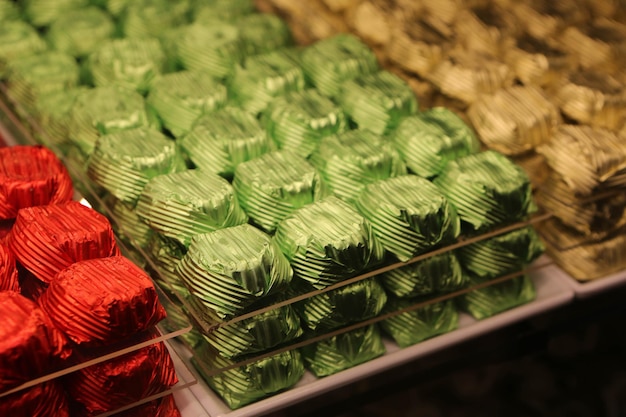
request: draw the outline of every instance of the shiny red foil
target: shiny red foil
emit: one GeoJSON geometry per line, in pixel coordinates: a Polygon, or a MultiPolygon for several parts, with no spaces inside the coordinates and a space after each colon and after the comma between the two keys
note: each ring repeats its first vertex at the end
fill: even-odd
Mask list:
{"type": "Polygon", "coordinates": [[[161,398],[147,403],[116,415],[116,417],[144,417],[148,416],[153,417],[182,417],[175,403],[173,395],[171,394],[161,398]]]}
{"type": "Polygon", "coordinates": [[[108,411],[112,411],[168,389],[178,382],[173,363],[165,344],[160,342],[114,359],[82,369],[65,377],[65,387],[72,401],[79,403],[83,412],[78,415],[92,416],[108,411]]]}
{"type": "Polygon", "coordinates": [[[99,345],[112,343],[152,327],[166,316],[165,310],[159,301],[155,287],[147,274],[125,257],[118,256],[78,262],[65,269],[58,274],[38,301],[40,305],[56,326],[77,344],[99,345]]]}
{"type": "Polygon", "coordinates": [[[0,291],[13,291],[20,292],[20,287],[18,279],[18,272],[14,256],[7,246],[0,244],[0,291]]]}
{"type": "Polygon", "coordinates": [[[119,255],[119,249],[116,243],[112,228],[106,217],[87,207],[74,201],[62,204],[20,209],[8,240],[10,248],[21,264],[43,282],[50,283],[59,272],[74,263],[85,260],[119,255]]]}
{"type": "Polygon", "coordinates": [[[17,392],[6,397],[0,398],[0,416],[7,417],[69,417],[70,415],[66,393],[63,391],[58,382],[54,381],[49,381],[24,390],[17,392]]]}
{"type": "Polygon", "coordinates": [[[49,371],[61,361],[68,358],[70,354],[69,344],[65,337],[56,329],[40,308],[32,301],[16,292],[6,291],[0,293],[0,392],[5,391],[42,375],[49,371]]]}
{"type": "Polygon", "coordinates": [[[47,290],[48,284],[42,281],[37,278],[29,271],[20,265],[18,265],[18,277],[20,285],[21,290],[21,294],[30,299],[37,302],[41,295],[47,290]]]}
{"type": "Polygon", "coordinates": [[[0,219],[10,219],[15,218],[18,212],[22,208],[67,202],[71,200],[74,192],[71,179],[65,167],[52,151],[42,146],[14,146],[10,147],[0,148],[0,219]]]}

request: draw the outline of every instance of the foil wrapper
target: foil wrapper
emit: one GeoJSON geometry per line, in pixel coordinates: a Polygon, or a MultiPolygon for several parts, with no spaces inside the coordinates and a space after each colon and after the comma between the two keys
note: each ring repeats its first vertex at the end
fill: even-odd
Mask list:
{"type": "Polygon", "coordinates": [[[489,279],[498,277],[521,270],[538,258],[544,252],[544,245],[534,228],[529,226],[461,247],[457,251],[458,257],[465,270],[482,279],[489,279]]]}
{"type": "MultiPolygon", "coordinates": [[[[405,348],[425,340],[458,329],[459,315],[452,300],[430,304],[414,310],[401,313],[381,322],[380,326],[383,331],[394,339],[394,340],[401,348],[405,348]]],[[[395,311],[410,307],[421,300],[419,299],[390,299],[388,305],[385,310],[390,312],[395,311]]]]}
{"type": "Polygon", "coordinates": [[[26,23],[21,21],[8,21],[1,24],[0,29],[0,79],[6,78],[7,65],[17,59],[35,54],[40,53],[47,49],[46,43],[39,35],[36,30],[26,23]]]}
{"type": "Polygon", "coordinates": [[[310,89],[297,92],[292,92],[274,99],[268,106],[263,114],[262,119],[269,136],[277,143],[279,148],[291,151],[305,158],[309,157],[315,150],[323,137],[343,132],[349,128],[347,118],[341,108],[315,90],[310,89]]]}
{"type": "Polygon", "coordinates": [[[385,251],[373,231],[371,224],[352,207],[335,197],[328,198],[303,206],[286,217],[278,226],[274,238],[294,269],[294,276],[305,281],[318,290],[363,272],[381,262],[385,251]]]}
{"type": "Polygon", "coordinates": [[[401,298],[411,298],[439,293],[451,292],[463,288],[467,286],[467,280],[466,276],[462,271],[461,265],[456,255],[451,250],[442,254],[434,255],[417,262],[391,270],[380,275],[379,278],[386,291],[396,297],[401,298]]]}
{"type": "Polygon", "coordinates": [[[57,328],[75,343],[82,345],[106,345],[151,328],[164,318],[166,313],[160,303],[154,285],[147,274],[125,257],[116,256],[106,258],[94,259],[78,262],[61,271],[38,301],[42,309],[50,318],[57,328]],[[100,278],[104,276],[108,277],[107,281],[100,278]]]}
{"type": "Polygon", "coordinates": [[[152,233],[151,238],[146,248],[149,252],[152,261],[157,269],[157,273],[153,280],[163,289],[179,298],[188,299],[190,294],[184,283],[176,271],[176,267],[186,252],[186,248],[174,239],[168,238],[157,233],[152,233]]]}
{"type": "Polygon", "coordinates": [[[28,389],[20,391],[5,397],[0,402],[0,414],[5,416],[44,417],[54,416],[57,417],[70,417],[70,411],[67,397],[60,383],[54,380],[45,382],[28,389]]]}
{"type": "Polygon", "coordinates": [[[209,372],[234,365],[238,362],[221,357],[206,342],[195,349],[193,361],[198,371],[202,374],[209,385],[224,401],[233,410],[291,387],[301,379],[305,371],[301,355],[297,350],[288,351],[271,356],[209,376],[209,372]]]}
{"type": "Polygon", "coordinates": [[[426,179],[413,175],[406,175],[382,180],[367,185],[356,201],[356,209],[371,223],[374,233],[387,251],[393,254],[401,261],[406,261],[433,248],[454,242],[460,233],[460,221],[455,209],[438,188],[426,179]]]}
{"type": "Polygon", "coordinates": [[[536,206],[533,202],[530,181],[525,172],[504,156],[494,151],[487,151],[463,157],[448,163],[443,172],[434,181],[457,210],[463,226],[467,232],[483,232],[494,227],[524,219],[536,210],[536,206]]]}
{"type": "Polygon", "coordinates": [[[213,310],[221,317],[239,313],[258,299],[285,289],[291,281],[293,273],[287,260],[276,243],[266,234],[250,225],[244,224],[239,226],[231,227],[193,237],[189,249],[176,268],[177,273],[188,288],[192,296],[204,307],[213,310]]]}
{"type": "Polygon", "coordinates": [[[166,71],[169,62],[157,38],[127,38],[125,39],[114,39],[101,43],[98,47],[89,57],[86,63],[86,67],[89,72],[95,86],[104,87],[114,84],[144,94],[150,90],[153,81],[160,74],[166,71]]]}
{"type": "Polygon", "coordinates": [[[388,58],[394,65],[410,73],[413,73],[425,78],[432,70],[443,58],[443,51],[447,50],[449,39],[431,26],[424,22],[411,20],[411,22],[399,27],[395,27],[391,28],[392,32],[391,38],[386,45],[388,58]]]}
{"type": "Polygon", "coordinates": [[[538,9],[536,4],[532,5],[532,2],[516,2],[511,5],[511,11],[516,17],[524,32],[534,39],[540,40],[548,38],[556,34],[564,25],[563,16],[555,15],[546,12],[545,8],[550,6],[547,2],[543,2],[538,9]]]}
{"type": "Polygon", "coordinates": [[[118,199],[132,207],[135,205],[147,183],[156,176],[182,171],[186,169],[184,161],[175,142],[169,139],[158,131],[143,127],[100,136],[96,142],[87,164],[87,174],[94,182],[102,187],[118,199]]]}
{"type": "Polygon", "coordinates": [[[449,161],[471,154],[478,153],[480,145],[472,129],[468,126],[453,112],[442,107],[436,107],[415,116],[408,117],[401,121],[398,127],[391,136],[393,143],[411,171],[419,176],[430,178],[437,176],[444,168],[449,161]]]}
{"type": "Polygon", "coordinates": [[[274,144],[256,118],[251,114],[237,108],[226,108],[199,118],[194,124],[190,132],[177,140],[178,145],[192,165],[203,171],[220,175],[226,178],[232,178],[238,165],[256,158],[274,149],[274,144]]]}
{"type": "Polygon", "coordinates": [[[301,349],[302,356],[306,367],[312,371],[317,377],[324,377],[358,365],[383,355],[386,351],[378,328],[375,324],[355,330],[329,338],[311,345],[306,346],[301,349]]]}
{"type": "Polygon", "coordinates": [[[151,243],[154,232],[137,214],[134,208],[129,206],[121,200],[117,200],[112,204],[111,213],[117,224],[113,226],[119,238],[124,240],[130,243],[129,247],[135,246],[141,248],[147,248],[151,243]]]}
{"type": "Polygon", "coordinates": [[[21,12],[17,5],[14,1],[8,0],[0,0],[0,20],[4,23],[11,21],[15,21],[20,19],[21,12]]]}
{"type": "Polygon", "coordinates": [[[83,93],[88,90],[82,86],[77,88],[56,91],[38,96],[34,108],[34,112],[40,125],[45,127],[45,131],[40,134],[37,132],[34,133],[42,143],[47,145],[56,146],[62,149],[66,146],[69,140],[69,129],[70,111],[78,95],[83,93]]]}
{"type": "Polygon", "coordinates": [[[118,417],[143,417],[147,416],[156,417],[181,417],[181,414],[172,395],[168,395],[161,398],[141,405],[115,415],[118,417]]]}
{"type": "Polygon", "coordinates": [[[114,17],[119,18],[129,4],[132,3],[132,0],[96,0],[93,2],[103,8],[114,17]]]}
{"type": "Polygon", "coordinates": [[[311,156],[310,161],[317,169],[324,182],[335,196],[350,202],[356,200],[367,184],[406,174],[407,170],[404,162],[391,143],[380,136],[368,130],[357,129],[330,136],[322,139],[317,150],[311,156]]]}
{"type": "Polygon", "coordinates": [[[608,66],[613,64],[614,59],[621,53],[620,48],[626,41],[626,26],[624,23],[605,18],[590,19],[585,25],[572,25],[566,28],[560,33],[556,35],[556,39],[562,48],[568,52],[577,56],[582,67],[587,68],[591,68],[595,67],[599,68],[608,66]]]}
{"type": "Polygon", "coordinates": [[[255,5],[254,0],[192,0],[192,13],[194,17],[194,21],[213,21],[217,20],[234,21],[252,13],[255,11],[255,5]]]}
{"type": "Polygon", "coordinates": [[[519,24],[514,15],[510,12],[508,7],[503,7],[498,5],[493,2],[488,2],[488,4],[475,6],[460,10],[457,15],[453,26],[457,39],[457,44],[462,46],[466,51],[476,52],[496,57],[500,57],[503,51],[510,45],[510,41],[519,33],[521,29],[519,24]]]}
{"type": "Polygon", "coordinates": [[[281,18],[268,14],[254,13],[242,17],[236,20],[236,25],[239,30],[246,56],[266,53],[287,46],[291,43],[291,34],[288,26],[281,18]]]}
{"type": "Polygon", "coordinates": [[[56,20],[69,12],[86,6],[89,4],[89,0],[57,0],[53,1],[47,0],[24,0],[22,5],[24,14],[27,20],[36,27],[44,27],[49,25],[56,20]]]}
{"type": "Polygon", "coordinates": [[[47,32],[46,37],[53,49],[77,57],[85,57],[95,50],[99,44],[113,36],[115,29],[115,24],[108,14],[100,9],[92,6],[80,9],[68,11],[53,22],[47,32]]]}
{"type": "Polygon", "coordinates": [[[344,82],[362,75],[373,73],[379,70],[376,57],[370,48],[353,35],[341,34],[317,42],[303,51],[301,58],[301,63],[306,76],[323,95],[330,96],[338,95],[344,82]]]}
{"type": "Polygon", "coordinates": [[[112,228],[108,220],[102,215],[93,210],[82,205],[78,202],[73,201],[65,203],[20,209],[13,228],[9,237],[9,246],[20,263],[40,280],[46,283],[50,283],[55,280],[58,273],[76,262],[92,259],[119,255],[119,249],[116,243],[112,228]]]}
{"type": "Polygon", "coordinates": [[[319,200],[326,195],[320,176],[313,166],[304,159],[288,151],[271,152],[241,164],[236,168],[233,182],[233,186],[241,206],[255,224],[268,233],[273,232],[281,221],[295,210],[308,204],[319,200]]]}
{"type": "Polygon", "coordinates": [[[417,100],[413,91],[402,79],[387,71],[381,71],[376,73],[360,76],[344,83],[337,99],[346,113],[359,128],[369,130],[380,135],[388,134],[394,130],[404,117],[412,115],[416,113],[418,106],[417,100]]]}
{"type": "Polygon", "coordinates": [[[281,50],[248,57],[239,65],[235,67],[234,74],[228,86],[229,93],[232,97],[233,102],[252,114],[258,114],[264,111],[269,103],[276,97],[284,95],[291,92],[304,90],[305,84],[304,72],[292,57],[292,52],[281,50]]]}
{"type": "Polygon", "coordinates": [[[199,170],[188,170],[188,171],[158,176],[149,181],[142,193],[136,207],[137,214],[142,218],[156,231],[186,246],[190,244],[193,236],[214,231],[218,229],[239,225],[248,222],[248,217],[240,207],[232,187],[226,180],[216,175],[199,170]]]}
{"type": "MultiPolygon", "coordinates": [[[[536,296],[536,291],[533,283],[528,276],[524,275],[506,281],[488,286],[471,292],[461,297],[459,303],[462,309],[470,314],[477,320],[481,320],[526,303],[533,301],[536,296]]],[[[470,286],[484,283],[486,280],[470,274],[469,280],[470,286]]]]}
{"type": "Polygon", "coordinates": [[[172,360],[164,343],[159,342],[116,358],[78,370],[65,378],[65,387],[70,397],[87,416],[94,416],[108,411],[112,411],[135,402],[152,395],[158,394],[175,385],[178,381],[172,360]]]}
{"type": "Polygon", "coordinates": [[[133,38],[156,37],[162,34],[163,30],[182,25],[188,22],[188,15],[190,8],[190,4],[189,0],[172,1],[166,0],[135,0],[126,2],[126,6],[123,10],[120,18],[122,30],[126,38],[133,38]]]}
{"type": "Polygon", "coordinates": [[[52,204],[59,204],[68,202],[72,199],[74,191],[71,178],[63,164],[50,149],[40,146],[12,146],[0,148],[0,219],[4,220],[16,218],[19,210],[24,208],[52,204]]]}
{"type": "Polygon", "coordinates": [[[20,292],[20,284],[18,280],[18,272],[15,257],[8,247],[1,243],[0,244],[0,291],[9,291],[20,292]]]}
{"type": "Polygon", "coordinates": [[[210,75],[201,71],[180,71],[161,76],[153,81],[146,102],[157,114],[163,122],[163,126],[167,129],[177,138],[182,136],[189,132],[196,121],[200,116],[211,113],[225,106],[228,98],[226,86],[218,82],[210,75]]]}

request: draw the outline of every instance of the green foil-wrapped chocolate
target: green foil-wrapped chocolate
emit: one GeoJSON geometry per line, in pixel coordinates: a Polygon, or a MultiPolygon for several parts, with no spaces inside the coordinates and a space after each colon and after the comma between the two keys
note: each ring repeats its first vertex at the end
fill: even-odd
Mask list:
{"type": "Polygon", "coordinates": [[[188,21],[187,16],[190,4],[188,0],[134,0],[127,2],[127,5],[121,14],[121,26],[125,37],[132,38],[155,37],[161,35],[165,29],[176,27],[184,24],[188,21]]]}
{"type": "Polygon", "coordinates": [[[333,37],[319,41],[306,49],[302,55],[302,66],[307,76],[321,93],[328,96],[334,96],[338,95],[344,82],[362,75],[378,71],[378,65],[376,57],[370,48],[353,35],[341,34],[333,37]]]}
{"type": "Polygon", "coordinates": [[[88,90],[83,87],[78,87],[65,90],[56,91],[39,96],[36,101],[34,114],[35,113],[40,125],[46,129],[41,134],[41,142],[45,145],[62,145],[68,143],[70,112],[72,107],[78,95],[88,90]]]}
{"type": "Polygon", "coordinates": [[[416,174],[426,178],[434,177],[442,171],[448,162],[457,158],[478,152],[480,148],[479,143],[472,131],[459,117],[449,110],[441,108],[435,108],[425,112],[402,120],[392,137],[394,144],[406,162],[410,170],[416,174]]]}
{"type": "MultiPolygon", "coordinates": [[[[380,323],[380,327],[390,336],[392,337],[401,348],[405,348],[435,336],[449,332],[458,328],[459,316],[452,300],[447,301],[425,305],[414,310],[401,313],[385,320],[380,323]]],[[[391,312],[410,307],[420,302],[420,299],[390,299],[384,312],[391,312]]]]}
{"type": "Polygon", "coordinates": [[[20,19],[20,10],[15,2],[10,0],[0,0],[0,22],[4,23],[11,21],[15,21],[20,19]]]}
{"type": "Polygon", "coordinates": [[[158,233],[152,233],[147,248],[151,262],[157,270],[154,276],[155,282],[162,288],[173,294],[179,299],[189,299],[190,294],[176,270],[177,265],[186,253],[186,248],[174,239],[166,237],[158,233]]]}
{"type": "Polygon", "coordinates": [[[197,369],[209,385],[225,402],[233,410],[291,387],[301,379],[305,370],[300,353],[296,350],[287,351],[258,360],[251,363],[220,372],[210,376],[208,374],[217,370],[236,365],[237,361],[226,359],[213,350],[208,343],[201,343],[194,351],[193,361],[197,369]]]}
{"type": "Polygon", "coordinates": [[[359,128],[369,130],[377,134],[387,134],[393,131],[403,118],[416,113],[418,106],[415,94],[408,84],[397,76],[387,71],[381,71],[376,73],[363,75],[343,83],[338,99],[342,107],[359,128]]]}
{"type": "Polygon", "coordinates": [[[146,103],[157,113],[163,124],[175,137],[179,137],[187,133],[198,118],[205,114],[211,113],[225,106],[228,98],[226,86],[213,78],[210,74],[200,71],[179,71],[156,78],[152,83],[146,103]]]}
{"type": "Polygon", "coordinates": [[[226,108],[199,118],[194,124],[190,132],[178,140],[179,145],[188,159],[197,169],[221,175],[227,178],[231,178],[239,164],[261,156],[274,148],[273,144],[262,127],[254,116],[237,108],[226,108]]]}
{"type": "Polygon", "coordinates": [[[135,205],[145,186],[151,178],[161,175],[181,171],[186,169],[183,159],[174,141],[169,139],[158,131],[148,128],[143,127],[104,135],[98,138],[88,161],[87,174],[94,182],[131,207],[135,205]]]}
{"type": "Polygon", "coordinates": [[[116,221],[114,226],[119,236],[129,242],[134,246],[145,248],[149,245],[153,238],[154,231],[136,214],[134,208],[130,207],[121,200],[116,200],[113,204],[111,212],[116,221]]]}
{"type": "Polygon", "coordinates": [[[463,288],[467,285],[466,275],[462,271],[461,265],[454,252],[449,251],[444,253],[431,256],[417,262],[391,270],[380,275],[380,281],[388,292],[399,298],[410,298],[414,297],[454,291],[463,288]]]}
{"type": "Polygon", "coordinates": [[[255,8],[254,0],[192,0],[192,13],[194,17],[194,21],[203,22],[210,22],[218,20],[232,21],[254,12],[255,8]]]}
{"type": "Polygon", "coordinates": [[[100,3],[99,5],[108,11],[112,16],[119,17],[129,4],[133,2],[133,0],[96,0],[100,3]]]}
{"type": "Polygon", "coordinates": [[[167,63],[166,56],[158,40],[154,38],[131,38],[127,39],[112,39],[101,44],[88,59],[87,66],[94,84],[98,86],[106,86],[114,84],[143,93],[149,91],[152,81],[160,74],[165,72],[167,63]]]}
{"type": "Polygon", "coordinates": [[[376,325],[371,325],[345,333],[331,337],[322,341],[303,347],[301,351],[306,367],[312,371],[317,377],[321,377],[331,375],[343,370],[350,368],[378,357],[385,353],[385,349],[379,329],[376,325]]]}
{"type": "Polygon", "coordinates": [[[5,21],[0,24],[0,79],[5,79],[8,63],[18,58],[40,53],[47,48],[46,44],[38,34],[36,30],[29,25],[21,21],[5,21]]]}
{"type": "Polygon", "coordinates": [[[292,39],[288,25],[282,19],[277,16],[268,14],[254,13],[243,17],[237,20],[236,24],[239,30],[246,56],[265,53],[288,45],[292,39]]]}
{"type": "Polygon", "coordinates": [[[358,129],[323,138],[317,149],[311,156],[310,161],[318,170],[324,181],[329,187],[333,194],[346,201],[352,201],[356,199],[366,185],[380,180],[406,174],[406,167],[403,161],[393,146],[379,135],[367,130],[358,129]]]}
{"type": "Polygon", "coordinates": [[[480,232],[504,224],[522,220],[535,211],[536,207],[532,199],[530,180],[525,172],[503,155],[493,151],[486,151],[457,159],[448,163],[441,175],[433,181],[437,185],[456,208],[461,221],[467,226],[469,232],[480,232]]]}
{"type": "MultiPolygon", "coordinates": [[[[501,283],[494,284],[471,292],[463,296],[459,302],[463,309],[472,315],[475,319],[479,320],[490,317],[494,315],[526,303],[533,301],[536,295],[535,287],[529,277],[524,275],[519,277],[513,278],[501,283]]],[[[485,283],[486,280],[470,274],[470,286],[485,283]]]]}
{"type": "Polygon", "coordinates": [[[541,255],[544,250],[544,246],[536,231],[531,225],[459,248],[458,253],[459,259],[466,270],[481,278],[495,278],[521,270],[541,255]]]}
{"type": "Polygon", "coordinates": [[[246,162],[240,164],[235,171],[233,185],[241,205],[254,223],[267,232],[273,232],[281,220],[298,208],[321,199],[326,194],[317,171],[304,159],[288,151],[275,151],[246,162]]]}
{"type": "Polygon", "coordinates": [[[145,187],[141,195],[136,208],[138,215],[148,222],[152,228],[165,236],[172,238],[186,246],[190,245],[193,236],[214,231],[218,229],[239,225],[247,222],[247,216],[239,206],[232,187],[226,180],[216,175],[199,170],[189,170],[181,172],[163,175],[152,178],[145,187]]]}
{"type": "Polygon", "coordinates": [[[269,135],[278,145],[280,149],[290,150],[305,158],[310,156],[315,150],[323,137],[343,132],[348,128],[346,116],[338,106],[315,90],[311,89],[297,92],[292,92],[280,97],[275,98],[268,106],[263,115],[264,124],[269,135]]]}
{"type": "Polygon", "coordinates": [[[273,240],[266,234],[250,225],[243,224],[235,227],[230,227],[212,232],[193,236],[188,251],[177,267],[177,272],[193,296],[206,308],[213,310],[220,317],[237,314],[257,300],[261,298],[285,289],[291,281],[293,273],[287,260],[273,240]]]}
{"type": "Polygon", "coordinates": [[[73,10],[65,13],[53,22],[48,31],[46,36],[49,42],[54,49],[67,54],[77,57],[85,57],[95,50],[99,44],[113,36],[115,30],[115,26],[113,21],[109,15],[97,7],[88,7],[81,9],[73,10]]]}
{"type": "Polygon", "coordinates": [[[67,13],[77,9],[88,5],[90,0],[24,0],[22,6],[26,19],[33,25],[37,27],[42,27],[50,25],[53,22],[67,13]]]}
{"type": "Polygon", "coordinates": [[[356,201],[356,207],[363,216],[369,220],[375,233],[387,251],[393,254],[401,261],[406,261],[435,247],[453,242],[460,235],[460,221],[454,208],[439,189],[426,179],[413,175],[406,175],[377,181],[367,185],[356,201]]]}
{"type": "Polygon", "coordinates": [[[292,213],[279,223],[274,237],[293,268],[296,277],[308,282],[316,289],[321,289],[367,270],[382,261],[384,250],[378,239],[374,234],[370,223],[352,207],[335,197],[328,197],[326,199],[305,205],[292,213]]]}

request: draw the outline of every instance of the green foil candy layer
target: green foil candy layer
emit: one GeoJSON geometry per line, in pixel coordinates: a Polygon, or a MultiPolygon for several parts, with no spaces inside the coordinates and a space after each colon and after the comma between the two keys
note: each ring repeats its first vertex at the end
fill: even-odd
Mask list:
{"type": "Polygon", "coordinates": [[[188,22],[187,16],[190,6],[188,0],[135,0],[126,2],[127,6],[121,14],[121,27],[126,38],[134,38],[157,37],[162,34],[164,30],[182,25],[188,22]]]}
{"type": "Polygon", "coordinates": [[[329,338],[317,343],[303,347],[301,351],[305,366],[313,372],[317,377],[328,376],[376,358],[384,354],[385,349],[379,329],[376,325],[371,325],[329,338]]]}
{"type": "Polygon", "coordinates": [[[366,130],[350,130],[343,133],[323,138],[320,143],[318,148],[311,156],[310,161],[318,170],[324,181],[329,187],[333,194],[346,201],[354,201],[367,185],[376,181],[406,174],[406,166],[395,149],[378,135],[366,130]]]}
{"type": "Polygon", "coordinates": [[[164,236],[158,233],[153,233],[147,248],[151,261],[157,269],[155,276],[154,274],[155,281],[160,287],[175,295],[178,299],[189,299],[190,295],[189,291],[176,271],[176,268],[186,252],[186,248],[175,240],[164,236]]]}
{"type": "Polygon", "coordinates": [[[119,236],[129,242],[134,247],[147,248],[153,239],[154,232],[137,214],[134,209],[130,207],[121,200],[116,200],[112,207],[112,214],[116,221],[114,226],[119,236]]]}
{"type": "Polygon", "coordinates": [[[88,90],[83,87],[57,91],[42,95],[37,98],[35,106],[35,113],[40,125],[45,127],[45,132],[42,132],[41,142],[46,145],[65,145],[69,140],[69,126],[70,112],[75,101],[79,94],[83,93],[88,90]]]}
{"type": "Polygon", "coordinates": [[[439,189],[426,179],[413,175],[406,175],[379,181],[366,186],[356,202],[356,206],[360,213],[367,218],[372,225],[374,232],[387,251],[395,255],[400,261],[406,261],[435,247],[454,242],[460,233],[460,222],[455,209],[439,189]]]}
{"type": "Polygon", "coordinates": [[[0,21],[3,24],[10,21],[15,21],[20,19],[20,10],[15,2],[11,0],[0,0],[0,21]]]}
{"type": "Polygon", "coordinates": [[[5,79],[8,64],[16,59],[40,53],[47,49],[46,44],[33,27],[21,21],[8,21],[0,23],[0,79],[5,79]]]}
{"type": "Polygon", "coordinates": [[[239,29],[240,35],[243,43],[243,47],[246,55],[253,55],[265,53],[284,47],[290,44],[291,40],[291,34],[288,26],[280,17],[268,14],[255,13],[242,17],[236,21],[236,25],[239,29]]]}
{"type": "Polygon", "coordinates": [[[255,11],[255,7],[254,0],[192,0],[192,13],[194,17],[194,21],[201,22],[212,22],[218,20],[232,21],[252,13],[255,11]]]}
{"type": "Polygon", "coordinates": [[[88,7],[83,9],[73,10],[66,13],[53,22],[48,31],[46,36],[49,42],[55,50],[77,57],[84,57],[88,55],[96,49],[100,43],[110,38],[114,35],[115,27],[113,20],[103,11],[96,7],[88,7]]]}
{"type": "Polygon", "coordinates": [[[273,232],[281,220],[297,209],[322,198],[326,194],[317,171],[304,159],[288,151],[275,151],[238,165],[234,175],[233,185],[242,208],[246,211],[254,223],[267,232],[273,232]]]}
{"type": "MultiPolygon", "coordinates": [[[[494,284],[484,288],[470,292],[462,297],[459,302],[463,310],[471,314],[475,319],[479,320],[490,317],[494,315],[534,300],[536,296],[535,286],[528,276],[523,276],[514,278],[501,283],[494,284]]],[[[487,280],[474,276],[470,276],[470,286],[485,283],[487,280]]]]}
{"type": "Polygon", "coordinates": [[[59,18],[72,11],[89,5],[89,0],[25,0],[21,2],[26,19],[35,27],[42,27],[47,26],[59,18]]]}

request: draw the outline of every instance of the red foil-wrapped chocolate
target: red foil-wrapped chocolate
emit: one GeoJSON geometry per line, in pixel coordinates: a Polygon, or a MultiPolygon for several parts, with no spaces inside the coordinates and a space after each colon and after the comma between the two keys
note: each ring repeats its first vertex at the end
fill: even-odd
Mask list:
{"type": "Polygon", "coordinates": [[[8,240],[10,248],[20,263],[40,280],[49,284],[60,271],[76,262],[90,259],[107,257],[119,255],[119,250],[116,243],[113,231],[109,222],[104,216],[89,208],[74,201],[61,204],[20,209],[8,240]]]}
{"type": "Polygon", "coordinates": [[[0,243],[0,291],[13,291],[20,292],[20,287],[18,279],[18,273],[14,256],[8,247],[0,243]]]}
{"type": "Polygon", "coordinates": [[[90,416],[117,409],[133,403],[149,396],[157,394],[175,385],[178,381],[172,360],[164,343],[160,342],[108,361],[82,369],[69,375],[65,380],[65,387],[71,399],[79,404],[83,411],[80,415],[90,416]]]}
{"type": "Polygon", "coordinates": [[[70,415],[66,393],[63,391],[58,382],[53,380],[40,384],[28,389],[0,398],[0,416],[11,417],[69,417],[70,415]]]}
{"type": "Polygon", "coordinates": [[[153,417],[182,417],[175,403],[173,395],[171,394],[161,398],[147,403],[116,415],[116,417],[144,417],[148,416],[153,417]]]}
{"type": "Polygon", "coordinates": [[[100,345],[114,342],[152,327],[165,317],[166,313],[159,301],[154,285],[147,274],[125,257],[113,257],[89,260],[76,263],[61,271],[38,300],[40,306],[58,328],[77,344],[100,345]]]}
{"type": "MultiPolygon", "coordinates": [[[[40,308],[32,301],[16,292],[10,291],[0,292],[0,392],[22,384],[49,371],[62,360],[67,358],[70,354],[67,340],[53,325],[40,308]]],[[[4,414],[0,412],[0,416],[13,414],[4,414]]]]}
{"type": "Polygon", "coordinates": [[[47,290],[48,284],[40,280],[36,277],[29,271],[22,266],[18,264],[18,274],[21,294],[30,299],[37,302],[40,296],[47,290]]]}
{"type": "Polygon", "coordinates": [[[65,167],[52,151],[42,146],[14,146],[10,147],[0,148],[0,219],[14,219],[21,208],[63,203],[71,200],[74,193],[71,179],[65,167]]]}

